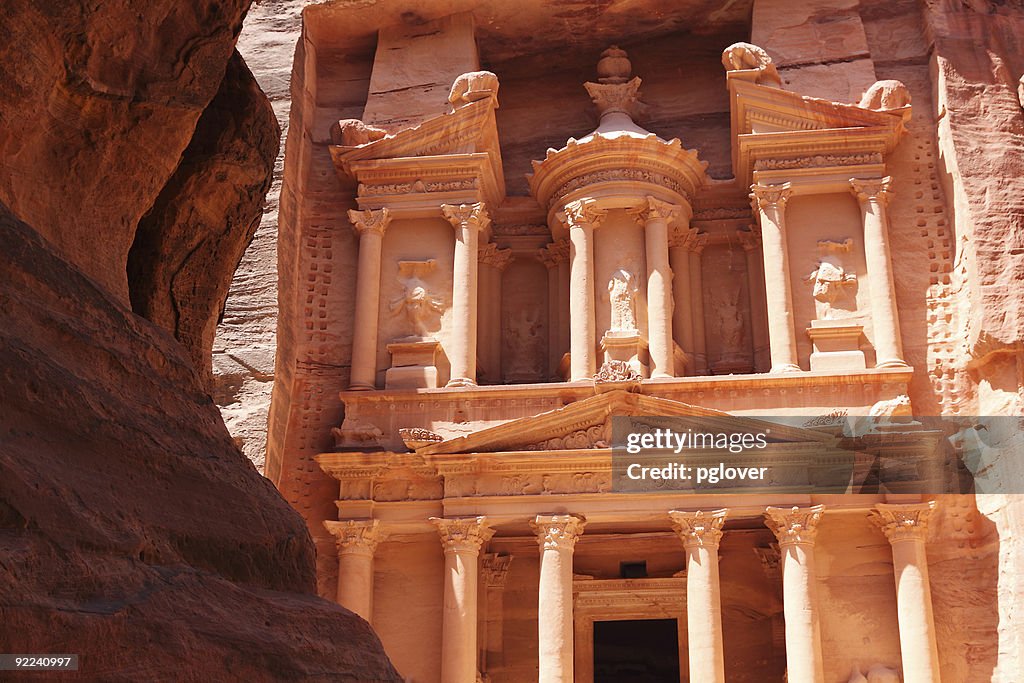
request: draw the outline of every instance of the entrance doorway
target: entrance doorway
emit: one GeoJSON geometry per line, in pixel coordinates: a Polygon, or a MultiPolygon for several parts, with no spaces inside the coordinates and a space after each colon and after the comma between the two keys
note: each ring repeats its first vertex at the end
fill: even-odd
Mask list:
{"type": "Polygon", "coordinates": [[[679,683],[680,675],[678,623],[676,619],[641,619],[637,620],[593,621],[594,683],[679,683]]]}

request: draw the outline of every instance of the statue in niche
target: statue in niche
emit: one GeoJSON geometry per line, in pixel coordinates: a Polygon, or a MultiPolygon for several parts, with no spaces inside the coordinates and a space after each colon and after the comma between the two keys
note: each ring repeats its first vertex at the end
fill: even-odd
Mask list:
{"type": "Polygon", "coordinates": [[[399,261],[399,279],[405,283],[402,294],[390,302],[389,308],[392,314],[404,313],[411,329],[410,338],[426,339],[431,338],[429,327],[435,316],[444,311],[444,302],[430,295],[422,278],[434,268],[436,262],[432,259],[425,261],[399,261]]]}
{"type": "Polygon", "coordinates": [[[507,321],[504,327],[504,337],[509,360],[505,374],[505,379],[513,381],[539,378],[541,361],[544,352],[543,347],[542,328],[539,309],[521,309],[515,316],[507,321]]]}
{"type": "Polygon", "coordinates": [[[630,271],[620,268],[613,273],[608,285],[611,313],[610,330],[614,332],[637,332],[636,309],[636,297],[638,289],[633,275],[630,271]]]}
{"type": "Polygon", "coordinates": [[[742,353],[742,345],[744,334],[742,314],[739,306],[740,288],[717,288],[712,292],[711,301],[714,313],[718,335],[721,345],[721,356],[723,360],[733,360],[742,353]]]}
{"type": "Polygon", "coordinates": [[[819,241],[818,246],[823,255],[816,268],[803,281],[813,283],[812,295],[816,302],[817,319],[832,320],[852,316],[856,310],[856,303],[853,299],[853,289],[857,281],[857,275],[847,272],[841,263],[839,254],[849,252],[852,247],[852,240],[847,238],[844,242],[819,241]]]}

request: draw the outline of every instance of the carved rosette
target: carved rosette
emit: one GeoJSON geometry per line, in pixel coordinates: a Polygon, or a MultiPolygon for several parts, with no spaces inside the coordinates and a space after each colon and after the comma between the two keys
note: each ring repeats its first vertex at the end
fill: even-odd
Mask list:
{"type": "Polygon", "coordinates": [[[642,380],[642,376],[626,361],[616,360],[610,360],[603,363],[600,369],[594,376],[595,383],[620,382],[638,382],[642,380]]]}
{"type": "Polygon", "coordinates": [[[812,507],[802,508],[796,506],[789,508],[768,507],[765,513],[766,525],[772,530],[779,542],[780,547],[802,544],[811,545],[816,541],[817,528],[824,511],[824,505],[817,505],[812,507]]]}
{"type": "Polygon", "coordinates": [[[581,199],[567,203],[563,211],[559,216],[560,220],[565,224],[568,229],[597,229],[607,214],[607,209],[598,209],[596,200],[588,199],[581,199]]]}
{"type": "Polygon", "coordinates": [[[674,510],[668,513],[674,529],[683,542],[685,548],[705,547],[711,549],[717,549],[723,534],[722,528],[729,512],[728,509],[720,509],[707,513],[700,511],[691,512],[674,510]]]}
{"type": "Polygon", "coordinates": [[[755,184],[751,185],[751,192],[750,196],[753,208],[757,212],[782,211],[786,203],[792,194],[792,188],[789,182],[778,185],[767,185],[755,184]]]}
{"type": "Polygon", "coordinates": [[[913,504],[877,504],[869,515],[869,519],[880,528],[890,542],[895,543],[903,541],[915,541],[924,542],[926,538],[928,523],[937,503],[933,501],[923,503],[913,504]]]}
{"type": "Polygon", "coordinates": [[[389,208],[384,208],[373,210],[348,210],[347,215],[356,233],[361,234],[369,232],[383,235],[391,220],[391,214],[389,208]]]}
{"type": "Polygon", "coordinates": [[[680,205],[660,200],[648,195],[641,205],[628,211],[643,228],[649,221],[660,220],[664,221],[668,224],[672,224],[680,216],[682,209],[680,205]]]}
{"type": "Polygon", "coordinates": [[[513,256],[511,249],[499,249],[495,243],[489,242],[478,250],[478,260],[480,264],[496,268],[499,271],[504,271],[512,260],[513,256]]]}
{"type": "Polygon", "coordinates": [[[538,260],[549,269],[555,268],[561,263],[567,263],[569,256],[569,244],[568,240],[558,240],[560,241],[550,243],[543,248],[538,250],[537,255],[538,260]]]}
{"type": "Polygon", "coordinates": [[[488,588],[496,589],[500,589],[504,588],[507,578],[508,572],[513,556],[493,553],[484,555],[481,562],[481,570],[484,586],[488,588]]]}
{"type": "Polygon", "coordinates": [[[490,225],[490,219],[483,202],[478,202],[473,204],[463,204],[459,205],[441,204],[442,215],[457,229],[472,229],[480,231],[484,230],[490,225]]]}
{"type": "Polygon", "coordinates": [[[478,553],[484,543],[494,535],[494,530],[489,527],[486,517],[482,516],[477,517],[455,518],[442,518],[432,517],[429,521],[434,524],[438,531],[445,553],[462,553],[467,552],[478,553]]]}
{"type": "Polygon", "coordinates": [[[887,203],[891,185],[891,177],[887,176],[883,178],[860,179],[856,178],[850,178],[851,191],[862,205],[874,203],[883,206],[887,203]]]}
{"type": "Polygon", "coordinates": [[[756,225],[750,225],[748,230],[737,230],[736,233],[739,243],[745,251],[750,251],[758,249],[761,244],[761,233],[760,226],[756,225]]]}
{"type": "Polygon", "coordinates": [[[572,550],[583,531],[586,521],[583,516],[568,514],[570,515],[539,515],[531,522],[531,526],[537,535],[541,550],[572,550]]]}
{"type": "Polygon", "coordinates": [[[374,519],[370,520],[349,520],[337,521],[327,520],[323,522],[324,526],[334,537],[338,553],[373,555],[379,543],[385,539],[386,535],[380,527],[379,520],[374,519]]]}

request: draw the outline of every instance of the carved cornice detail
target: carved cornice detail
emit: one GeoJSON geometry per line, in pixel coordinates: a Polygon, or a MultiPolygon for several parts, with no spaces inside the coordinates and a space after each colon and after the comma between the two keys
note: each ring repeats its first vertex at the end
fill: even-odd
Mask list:
{"type": "Polygon", "coordinates": [[[892,180],[890,176],[880,178],[870,178],[866,179],[852,178],[850,180],[851,190],[858,200],[863,204],[871,202],[876,202],[883,205],[887,202],[892,180]]]}
{"type": "Polygon", "coordinates": [[[767,185],[755,184],[751,185],[751,192],[750,197],[754,206],[755,210],[766,211],[770,209],[782,209],[792,194],[792,189],[789,182],[778,185],[767,185]]]}
{"type": "Polygon", "coordinates": [[[360,184],[358,191],[359,197],[401,194],[448,192],[479,189],[479,181],[475,178],[467,178],[466,179],[439,181],[426,181],[418,180],[414,183],[360,184]]]}
{"type": "Polygon", "coordinates": [[[937,503],[933,501],[923,503],[913,504],[877,504],[869,515],[869,519],[880,528],[891,543],[910,540],[923,542],[926,538],[928,523],[937,503]]]}
{"type": "Polygon", "coordinates": [[[723,535],[722,528],[729,512],[728,509],[720,509],[707,513],[698,510],[694,512],[674,510],[668,513],[674,529],[682,540],[685,548],[704,547],[711,549],[717,548],[723,535]]]}
{"type": "Polygon", "coordinates": [[[380,527],[379,520],[373,519],[369,520],[347,520],[339,521],[327,520],[323,522],[325,528],[334,536],[337,549],[339,553],[373,554],[376,550],[378,544],[387,536],[380,527]]]}
{"type": "Polygon", "coordinates": [[[689,196],[687,190],[678,182],[668,175],[644,169],[630,168],[618,168],[595,171],[578,176],[570,180],[558,188],[552,195],[552,200],[565,196],[577,189],[601,182],[626,180],[631,181],[641,181],[668,188],[683,196],[689,196]]]}
{"type": "Polygon", "coordinates": [[[503,589],[506,583],[508,572],[513,557],[513,555],[492,553],[483,556],[481,563],[481,573],[485,587],[495,589],[503,589]]]}
{"type": "Polygon", "coordinates": [[[841,155],[837,154],[823,154],[786,158],[764,158],[756,160],[753,167],[755,171],[776,170],[861,165],[878,164],[883,163],[882,154],[877,152],[841,155]]]}
{"type": "Polygon", "coordinates": [[[537,535],[539,544],[542,550],[562,550],[567,549],[571,551],[574,547],[586,524],[585,518],[579,515],[568,514],[566,515],[538,515],[530,524],[537,535]]]}
{"type": "Polygon", "coordinates": [[[437,528],[445,553],[474,552],[479,552],[483,544],[494,535],[494,530],[490,528],[485,516],[475,516],[477,517],[453,518],[444,518],[432,517],[428,520],[437,528]]]}
{"type": "Polygon", "coordinates": [[[580,199],[568,203],[559,217],[568,229],[586,228],[597,229],[607,215],[607,210],[598,208],[597,202],[591,199],[580,199]]]}
{"type": "Polygon", "coordinates": [[[484,230],[490,225],[490,219],[483,202],[478,202],[473,204],[462,204],[458,205],[446,204],[441,205],[442,214],[455,228],[484,230]]]}
{"type": "Polygon", "coordinates": [[[373,210],[350,210],[346,213],[352,225],[357,234],[369,231],[383,235],[391,220],[391,213],[388,208],[373,210]]]}
{"type": "Polygon", "coordinates": [[[495,243],[491,242],[479,248],[478,253],[478,261],[482,264],[490,266],[502,271],[509,265],[513,258],[513,252],[509,249],[499,249],[495,243]]]}
{"type": "Polygon", "coordinates": [[[738,219],[749,219],[750,215],[750,210],[746,207],[714,207],[695,210],[693,220],[700,221],[738,219]]]}
{"type": "Polygon", "coordinates": [[[799,544],[813,544],[816,538],[817,528],[824,511],[824,505],[817,505],[812,507],[802,508],[796,506],[789,508],[768,507],[764,514],[766,523],[778,539],[780,547],[799,544]]]}

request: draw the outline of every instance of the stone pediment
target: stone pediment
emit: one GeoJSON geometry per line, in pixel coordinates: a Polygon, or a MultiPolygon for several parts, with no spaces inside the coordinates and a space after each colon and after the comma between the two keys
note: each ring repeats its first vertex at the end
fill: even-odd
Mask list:
{"type": "Polygon", "coordinates": [[[618,390],[613,390],[537,415],[518,419],[462,436],[431,444],[417,449],[417,455],[430,456],[471,453],[556,450],[606,449],[611,447],[611,418],[618,416],[642,416],[676,418],[697,418],[702,428],[717,432],[748,431],[762,426],[772,431],[772,441],[827,443],[834,439],[825,433],[737,416],[724,412],[669,399],[618,390]]]}

